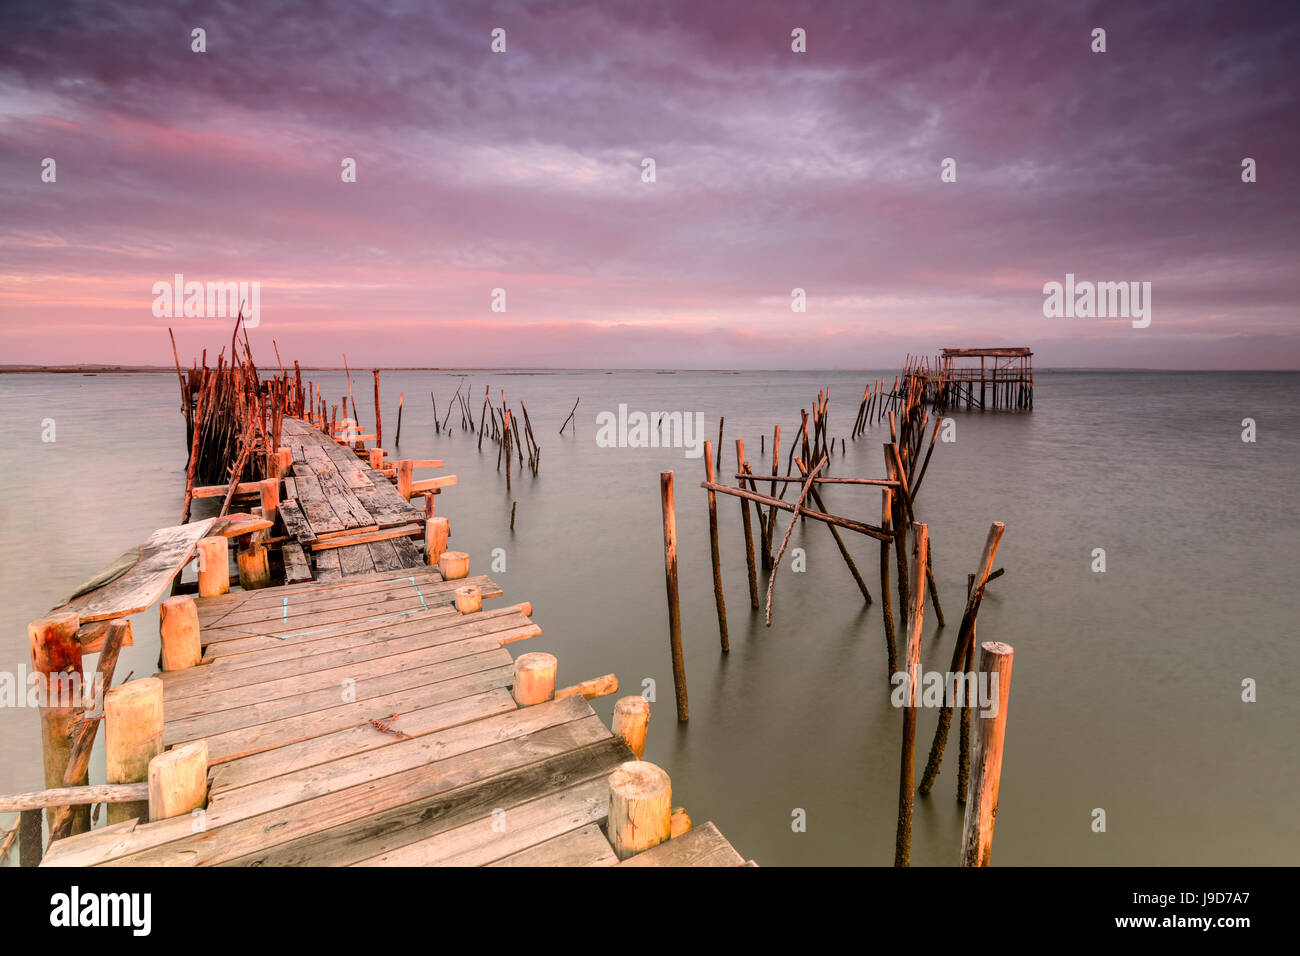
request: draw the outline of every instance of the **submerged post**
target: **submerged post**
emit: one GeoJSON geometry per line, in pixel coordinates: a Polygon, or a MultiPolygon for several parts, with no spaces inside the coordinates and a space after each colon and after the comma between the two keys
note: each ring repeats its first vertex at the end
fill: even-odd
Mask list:
{"type": "Polygon", "coordinates": [[[910,584],[908,597],[911,605],[907,612],[906,680],[904,697],[903,732],[900,772],[898,821],[897,829],[895,867],[910,866],[910,842],[912,821],[916,730],[916,706],[917,686],[920,676],[920,651],[925,590],[924,571],[928,549],[928,525],[915,522],[912,526],[913,532],[910,584]]]}
{"type": "Polygon", "coordinates": [[[677,542],[673,482],[673,471],[661,472],[661,496],[665,557],[666,588],[669,617],[670,645],[678,718],[679,722],[687,722],[689,715],[686,681],[681,641],[681,624],[678,589],[677,542]]]}
{"type": "MultiPolygon", "coordinates": [[[[725,653],[729,652],[729,644],[725,605],[722,584],[716,499],[715,492],[711,488],[708,492],[709,527],[715,602],[719,625],[721,649],[725,653]]],[[[711,485],[714,481],[715,471],[712,442],[707,440],[704,444],[704,457],[706,472],[706,479],[711,485]]]]}
{"type": "Polygon", "coordinates": [[[985,642],[980,646],[979,673],[987,674],[991,686],[996,678],[997,712],[990,716],[979,715],[974,735],[971,793],[965,809],[962,845],[961,866],[982,867],[989,865],[998,799],[1014,647],[1000,642],[985,642]]]}

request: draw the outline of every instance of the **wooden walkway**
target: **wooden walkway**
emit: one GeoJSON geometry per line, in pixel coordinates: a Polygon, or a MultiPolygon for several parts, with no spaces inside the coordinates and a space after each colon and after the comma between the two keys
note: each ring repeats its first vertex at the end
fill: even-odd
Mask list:
{"type": "MultiPolygon", "coordinates": [[[[284,435],[295,461],[279,508],[292,543],[313,557],[314,580],[196,599],[204,658],[198,666],[156,675],[163,683],[164,747],[203,739],[209,751],[207,808],[156,822],[132,820],[53,842],[42,866],[119,865],[618,865],[605,825],[609,810],[609,775],[635,754],[600,719],[580,693],[521,708],[511,692],[515,660],[506,645],[540,635],[528,604],[459,612],[454,603],[455,588],[475,584],[486,600],[503,593],[487,576],[445,581],[406,535],[313,550],[313,544],[417,523],[422,535],[424,514],[411,507],[383,472],[365,467],[351,451],[302,422],[286,419],[284,435]]],[[[737,866],[745,862],[712,824],[703,824],[619,864],[737,866]]]]}

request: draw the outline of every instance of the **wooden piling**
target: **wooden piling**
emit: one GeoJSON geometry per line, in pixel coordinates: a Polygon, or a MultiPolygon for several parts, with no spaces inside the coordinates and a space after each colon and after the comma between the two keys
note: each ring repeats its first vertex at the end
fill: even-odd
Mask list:
{"type": "MultiPolygon", "coordinates": [[[[746,549],[747,577],[752,609],[760,608],[752,528],[750,512],[750,503],[748,499],[741,497],[740,501],[746,549]]],[[[748,464],[745,459],[743,439],[736,439],[736,445],[738,468],[738,473],[742,474],[748,471],[748,464]]]]}
{"type": "Polygon", "coordinates": [[[481,589],[474,585],[467,585],[455,589],[454,598],[456,609],[462,614],[471,613],[481,610],[482,606],[482,600],[481,589]]]}
{"type": "MultiPolygon", "coordinates": [[[[72,734],[84,716],[82,689],[83,674],[81,645],[76,637],[81,621],[73,611],[56,611],[29,624],[29,643],[34,675],[39,682],[42,699],[39,707],[45,784],[47,788],[62,788],[72,754],[72,734]]],[[[74,808],[71,833],[85,833],[90,827],[89,806],[74,808]]],[[[89,781],[84,769],[75,783],[82,786],[89,781]]],[[[47,821],[53,828],[56,810],[52,808],[47,813],[47,821]]]]}
{"type": "Polygon", "coordinates": [[[189,668],[199,663],[201,659],[200,629],[197,608],[193,598],[187,594],[165,598],[160,604],[161,665],[163,671],[174,671],[189,668]]]}
{"type": "Polygon", "coordinates": [[[671,833],[671,784],[668,774],[656,765],[640,760],[624,763],[609,776],[610,797],[608,820],[609,837],[619,859],[624,860],[668,840],[671,833]]]}
{"type": "Polygon", "coordinates": [[[261,531],[249,536],[248,545],[237,552],[237,567],[241,587],[245,590],[255,590],[270,586],[269,550],[263,542],[261,531]]]}
{"type": "Polygon", "coordinates": [[[920,657],[925,590],[924,571],[928,549],[928,525],[915,522],[912,526],[912,547],[907,639],[906,654],[906,683],[904,699],[902,750],[900,768],[899,801],[895,862],[896,867],[910,866],[910,844],[912,824],[916,726],[917,711],[916,706],[917,688],[920,678],[920,657]]]}
{"type": "Polygon", "coordinates": [[[469,577],[469,557],[468,553],[456,551],[443,551],[439,561],[439,567],[444,580],[454,580],[469,577]]]}
{"type": "Polygon", "coordinates": [[[678,718],[679,722],[687,722],[689,715],[686,680],[681,640],[681,623],[678,588],[677,545],[673,477],[673,471],[663,471],[661,475],[661,496],[665,557],[666,590],[669,616],[670,645],[678,718]]]}
{"type": "MultiPolygon", "coordinates": [[[[19,821],[19,867],[38,867],[43,856],[41,813],[39,809],[21,811],[19,821]]],[[[85,807],[88,828],[89,807],[85,807]]]]}
{"type": "Polygon", "coordinates": [[[180,744],[154,757],[149,763],[147,772],[149,821],[166,819],[190,812],[203,806],[207,797],[208,748],[205,739],[180,744]]]}
{"type": "MultiPolygon", "coordinates": [[[[106,779],[108,783],[147,783],[149,762],[163,750],[163,682],[157,678],[145,678],[129,682],[105,694],[104,707],[106,755],[106,779]]],[[[148,802],[109,803],[107,814],[110,825],[135,818],[147,819],[148,802]]]]}
{"type": "Polygon", "coordinates": [[[961,866],[980,867],[989,866],[997,808],[1014,650],[1011,645],[999,642],[985,642],[980,647],[979,672],[989,674],[990,685],[997,676],[997,713],[990,716],[980,715],[976,722],[974,737],[971,795],[965,807],[961,856],[961,866]]]}
{"type": "MultiPolygon", "coordinates": [[[[382,422],[380,392],[380,373],[378,369],[373,369],[374,387],[375,427],[375,441],[377,446],[382,446],[382,422]]],[[[358,428],[361,426],[358,420],[358,428]]]]}
{"type": "MultiPolygon", "coordinates": [[[[441,516],[431,516],[426,519],[425,530],[425,557],[427,565],[439,565],[441,557],[447,549],[450,523],[448,518],[441,516]]],[[[433,496],[427,496],[427,500],[431,503],[433,496]]]]}
{"type": "Polygon", "coordinates": [[[554,695],[558,662],[555,656],[547,653],[531,652],[522,655],[515,660],[513,695],[516,703],[523,707],[542,703],[552,699],[554,695]]]}
{"type": "Polygon", "coordinates": [[[218,535],[201,538],[197,543],[198,565],[198,586],[200,597],[212,597],[227,593],[229,589],[229,575],[228,538],[218,535]]]}
{"type": "MultiPolygon", "coordinates": [[[[719,626],[721,649],[723,653],[729,653],[729,643],[721,571],[716,496],[711,489],[708,494],[709,527],[715,603],[719,626]]],[[[709,483],[714,483],[715,466],[712,441],[705,441],[704,454],[706,479],[709,483]]]]}
{"type": "Polygon", "coordinates": [[[615,704],[612,722],[612,732],[626,743],[639,760],[644,754],[650,714],[649,702],[641,695],[631,695],[619,699],[615,704]]]}

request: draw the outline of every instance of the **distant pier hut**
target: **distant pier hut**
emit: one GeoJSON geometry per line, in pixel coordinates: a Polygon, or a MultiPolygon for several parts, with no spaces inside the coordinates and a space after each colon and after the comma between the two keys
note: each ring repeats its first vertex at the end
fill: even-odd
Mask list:
{"type": "Polygon", "coordinates": [[[1028,348],[1014,348],[945,348],[932,367],[926,362],[911,371],[923,377],[926,396],[940,409],[960,407],[964,401],[967,408],[1012,409],[1033,409],[1033,384],[1032,351],[1028,348]]]}

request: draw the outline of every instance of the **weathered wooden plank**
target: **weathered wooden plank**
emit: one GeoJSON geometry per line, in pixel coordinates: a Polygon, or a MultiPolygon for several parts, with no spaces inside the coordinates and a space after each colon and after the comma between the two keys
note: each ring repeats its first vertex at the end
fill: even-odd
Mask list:
{"type": "Polygon", "coordinates": [[[372,719],[377,723],[365,723],[219,764],[214,772],[210,791],[214,797],[226,790],[231,790],[302,769],[393,744],[397,741],[436,732],[517,709],[510,692],[504,688],[496,688],[485,692],[401,713],[391,721],[386,714],[372,719]]]}
{"type": "Polygon", "coordinates": [[[323,533],[334,531],[344,531],[348,526],[337,515],[323,493],[318,480],[309,465],[293,465],[298,495],[297,499],[310,525],[313,534],[318,537],[323,533]]]}
{"type": "Polygon", "coordinates": [[[314,572],[314,578],[317,583],[331,584],[342,581],[342,575],[339,565],[338,555],[336,551],[327,551],[313,557],[315,567],[314,572]]]}
{"type": "Polygon", "coordinates": [[[527,802],[504,807],[506,824],[503,830],[492,815],[361,861],[356,866],[481,866],[574,829],[597,822],[607,816],[609,798],[607,777],[617,765],[606,767],[596,778],[527,802]]]}
{"type": "Polygon", "coordinates": [[[552,838],[489,864],[494,867],[602,867],[615,865],[618,861],[611,845],[597,823],[592,823],[552,838]]]}
{"type": "Polygon", "coordinates": [[[519,739],[518,743],[484,748],[498,773],[477,773],[472,769],[475,753],[443,761],[432,767],[454,773],[446,778],[455,787],[430,787],[421,780],[407,787],[408,801],[341,825],[309,831],[310,835],[282,843],[279,847],[258,849],[231,860],[231,865],[318,866],[351,864],[491,815],[495,808],[514,805],[608,773],[631,754],[621,740],[606,735],[589,740],[586,732],[601,732],[585,719],[519,739]],[[532,753],[524,753],[519,744],[527,744],[532,753]],[[463,763],[461,767],[451,768],[453,762],[463,763]],[[569,743],[557,740],[565,734],[569,743]]]}
{"type": "Polygon", "coordinates": [[[370,574],[376,570],[368,547],[364,543],[344,546],[333,549],[339,554],[339,563],[340,569],[344,576],[370,574]]]}
{"type": "Polygon", "coordinates": [[[391,580],[413,576],[419,584],[426,580],[442,580],[436,567],[421,568],[402,572],[378,572],[369,578],[326,585],[316,582],[312,582],[299,585],[286,585],[252,591],[234,591],[216,597],[206,598],[196,598],[201,623],[212,623],[218,613],[226,613],[236,607],[277,606],[286,595],[292,598],[296,595],[362,590],[368,587],[381,585],[391,580]]]}
{"type": "Polygon", "coordinates": [[[401,567],[408,568],[417,568],[426,566],[422,543],[417,544],[417,539],[407,537],[395,539],[391,542],[401,567]]]}
{"type": "Polygon", "coordinates": [[[364,657],[364,650],[346,651],[333,655],[338,663],[318,669],[265,680],[255,683],[216,688],[166,700],[165,718],[169,722],[215,715],[229,710],[304,694],[323,689],[332,689],[336,694],[351,681],[358,682],[485,653],[502,647],[496,635],[487,634],[458,641],[378,656],[364,657]]]}
{"type": "Polygon", "coordinates": [[[212,799],[206,811],[206,832],[193,834],[188,820],[177,818],[138,827],[122,847],[126,854],[106,862],[110,865],[210,865],[225,862],[312,833],[317,833],[437,793],[458,787],[591,743],[607,732],[596,715],[566,720],[573,712],[556,710],[540,714],[541,704],[392,745],[374,753],[365,753],[230,791],[212,799]],[[516,730],[545,725],[543,729],[501,740],[507,724],[516,730]],[[484,738],[484,730],[495,731],[495,737],[484,738]],[[499,741],[485,745],[485,738],[499,741]]]}
{"type": "Polygon", "coordinates": [[[342,608],[380,605],[395,599],[417,597],[423,594],[436,594],[447,587],[441,580],[429,579],[421,581],[409,576],[380,582],[368,582],[366,586],[357,590],[330,589],[319,592],[277,593],[272,598],[231,607],[218,615],[209,614],[207,608],[200,606],[200,625],[210,636],[205,635],[205,643],[219,638],[217,632],[223,628],[262,623],[271,620],[285,620],[342,608]]]}
{"type": "Polygon", "coordinates": [[[321,710],[347,701],[347,696],[352,695],[357,700],[364,700],[407,688],[470,675],[481,671],[513,665],[513,659],[506,649],[491,651],[396,673],[379,675],[344,686],[338,686],[257,703],[187,719],[167,720],[164,727],[164,744],[169,745],[259,724],[280,718],[321,710]]]}
{"type": "MultiPolygon", "coordinates": [[[[363,545],[423,534],[423,525],[411,523],[384,529],[375,528],[371,530],[363,529],[358,533],[330,539],[318,540],[311,546],[315,551],[359,545],[363,545]]],[[[386,570],[376,565],[372,558],[370,564],[371,570],[386,570]]]]}
{"type": "Polygon", "coordinates": [[[712,822],[706,822],[679,836],[621,862],[618,866],[645,867],[673,867],[690,866],[731,867],[744,865],[745,860],[730,844],[712,822]]]}
{"type": "Polygon", "coordinates": [[[82,623],[128,616],[146,609],[156,601],[193,555],[197,541],[206,534],[212,523],[212,518],[187,524],[157,529],[140,548],[140,553],[134,564],[122,575],[102,586],[74,598],[61,607],[77,612],[82,623]]]}
{"type": "Polygon", "coordinates": [[[316,536],[297,498],[282,500],[279,506],[279,512],[287,533],[291,536],[301,545],[309,547],[316,541],[316,536]]]}
{"type": "Polygon", "coordinates": [[[481,693],[509,685],[513,675],[513,665],[503,665],[496,668],[433,683],[421,684],[390,693],[297,715],[281,716],[267,722],[208,736],[209,760],[214,764],[308,739],[371,720],[481,693]]]}
{"type": "Polygon", "coordinates": [[[298,583],[311,580],[311,574],[306,556],[301,545],[296,542],[286,542],[282,547],[281,551],[284,564],[286,581],[290,583],[298,583]]]}

